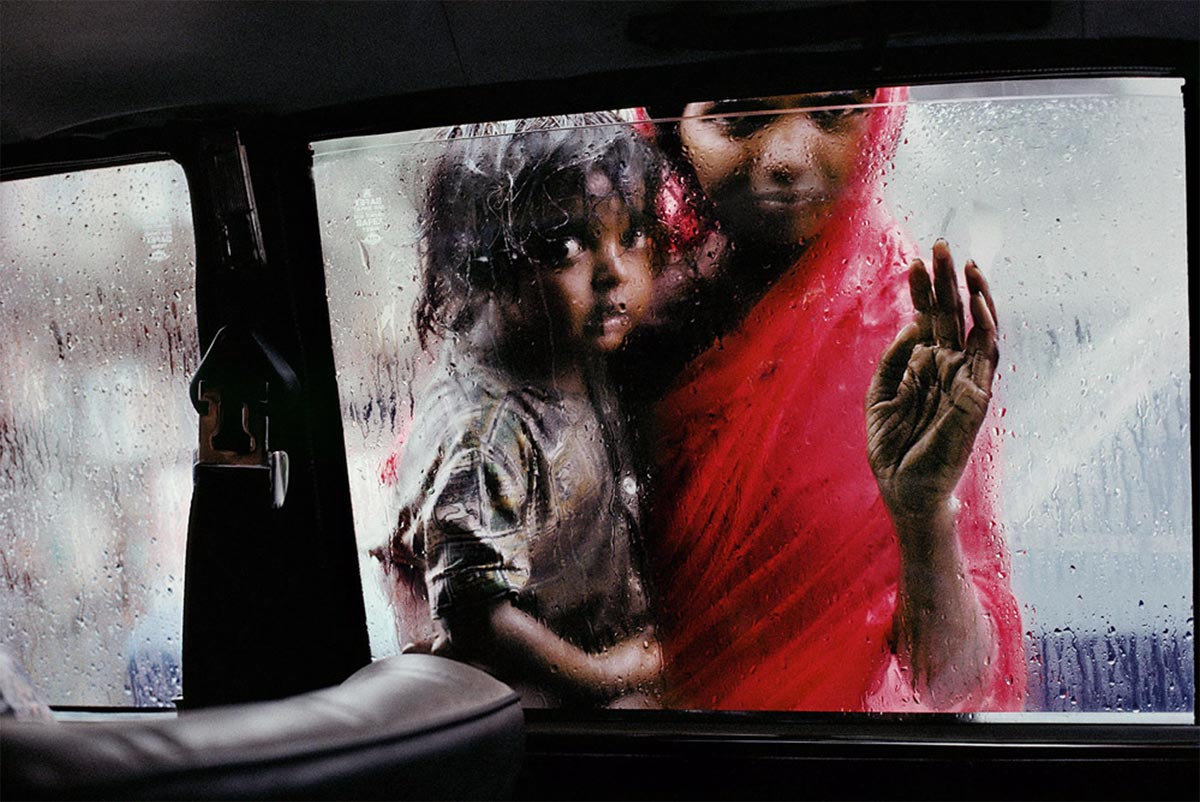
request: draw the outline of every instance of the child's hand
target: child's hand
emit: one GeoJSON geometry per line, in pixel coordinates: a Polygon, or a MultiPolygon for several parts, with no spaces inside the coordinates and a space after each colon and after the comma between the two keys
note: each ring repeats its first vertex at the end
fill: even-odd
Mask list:
{"type": "Polygon", "coordinates": [[[947,503],[964,470],[989,403],[992,383],[999,356],[996,338],[995,308],[985,279],[975,263],[968,261],[965,269],[973,327],[965,334],[964,313],[948,245],[940,239],[933,247],[933,282],[920,259],[913,261],[909,273],[910,292],[916,312],[915,322],[903,329],[881,358],[868,391],[866,405],[869,461],[884,500],[894,519],[913,521],[932,516],[947,503]]]}
{"type": "Polygon", "coordinates": [[[457,659],[454,654],[453,643],[448,632],[438,626],[436,633],[432,638],[425,638],[407,642],[400,650],[400,654],[428,654],[457,659]]]}
{"type": "Polygon", "coordinates": [[[641,324],[652,327],[675,324],[692,316],[691,304],[696,303],[697,293],[716,280],[721,270],[728,263],[729,241],[721,232],[713,230],[706,235],[703,241],[671,256],[658,270],[654,278],[649,309],[641,324]]]}
{"type": "Polygon", "coordinates": [[[661,690],[663,661],[661,646],[654,634],[653,629],[649,627],[640,634],[624,641],[609,649],[604,658],[607,664],[607,673],[623,688],[625,693],[640,691],[657,692],[661,690]]]}
{"type": "Polygon", "coordinates": [[[400,651],[401,654],[432,654],[433,644],[433,639],[422,639],[424,640],[410,641],[404,644],[400,651]]]}

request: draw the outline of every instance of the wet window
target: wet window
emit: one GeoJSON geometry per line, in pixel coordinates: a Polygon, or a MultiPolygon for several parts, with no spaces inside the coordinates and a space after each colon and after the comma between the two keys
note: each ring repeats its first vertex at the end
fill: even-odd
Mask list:
{"type": "Polygon", "coordinates": [[[4,278],[0,293],[0,554],[0,640],[26,668],[39,692],[53,705],[166,707],[179,694],[183,564],[195,434],[186,386],[199,358],[194,305],[194,239],[185,177],[177,163],[156,162],[6,182],[0,186],[0,257],[4,278]]]}
{"type": "Polygon", "coordinates": [[[406,645],[486,663],[536,705],[990,713],[1183,715],[1194,710],[1193,555],[1183,105],[1176,79],[1099,79],[821,92],[427,130],[316,143],[314,167],[357,534],[374,654],[391,654],[406,645]]]}

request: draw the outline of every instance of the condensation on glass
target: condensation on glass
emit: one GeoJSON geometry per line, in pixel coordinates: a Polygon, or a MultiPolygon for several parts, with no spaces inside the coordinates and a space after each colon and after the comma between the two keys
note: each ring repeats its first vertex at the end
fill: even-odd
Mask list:
{"type": "Polygon", "coordinates": [[[1000,494],[1016,592],[1026,624],[1030,709],[1050,711],[1186,711],[1194,709],[1193,492],[1191,482],[1190,369],[1183,113],[1178,81],[1063,82],[1068,99],[1030,87],[1031,98],[926,103],[906,131],[909,141],[897,154],[897,198],[916,236],[948,236],[987,266],[1004,308],[998,400],[1005,414],[999,423],[1004,446],[1000,494]],[[936,199],[922,210],[915,199],[936,199]]]}
{"type": "Polygon", "coordinates": [[[15,654],[52,705],[169,707],[180,691],[183,568],[194,445],[194,416],[187,398],[187,383],[199,360],[194,301],[194,240],[186,180],[178,164],[164,161],[10,181],[0,185],[0,258],[4,278],[0,294],[0,480],[1,642],[15,654]]]}
{"type": "MultiPolygon", "coordinates": [[[[1100,79],[912,88],[907,101],[901,138],[883,177],[883,202],[926,256],[935,238],[946,238],[960,261],[969,255],[986,270],[999,313],[1001,358],[988,434],[996,442],[995,517],[1011,558],[1011,585],[1020,607],[1029,712],[1185,713],[1194,710],[1193,532],[1190,457],[1190,390],[1183,112],[1179,81],[1167,79],[1100,79]]],[[[398,519],[394,453],[410,429],[424,370],[434,361],[417,343],[412,317],[420,279],[420,215],[428,176],[447,147],[446,132],[431,130],[317,143],[314,171],[320,209],[335,354],[373,654],[382,656],[430,633],[399,620],[389,601],[394,587],[369,552],[388,541],[398,519]]]]}

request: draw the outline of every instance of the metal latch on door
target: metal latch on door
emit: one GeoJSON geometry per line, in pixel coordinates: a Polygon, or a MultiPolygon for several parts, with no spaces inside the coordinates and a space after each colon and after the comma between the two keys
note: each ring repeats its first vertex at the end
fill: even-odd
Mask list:
{"type": "Polygon", "coordinates": [[[273,414],[278,414],[298,393],[299,383],[295,373],[281,356],[255,332],[244,327],[230,325],[219,330],[204,356],[190,385],[191,400],[200,417],[200,437],[197,466],[233,470],[268,471],[272,508],[281,508],[286,500],[288,481],[288,454],[284,451],[270,449],[270,425],[273,414]]]}

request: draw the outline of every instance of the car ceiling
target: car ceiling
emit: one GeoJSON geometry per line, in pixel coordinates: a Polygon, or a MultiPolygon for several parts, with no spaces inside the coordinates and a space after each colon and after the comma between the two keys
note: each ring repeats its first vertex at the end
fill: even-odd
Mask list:
{"type": "Polygon", "coordinates": [[[992,40],[1011,38],[1041,39],[1131,36],[1196,39],[1195,3],[1042,2],[1026,4],[1027,24],[1014,26],[1009,4],[976,4],[969,20],[958,13],[958,31],[937,21],[955,18],[955,5],[917,4],[893,6],[848,2],[725,3],[633,2],[242,2],[237,0],[66,2],[4,1],[0,8],[0,142],[10,144],[37,140],[72,130],[118,130],[121,121],[165,122],[199,110],[284,115],[435,90],[599,75],[620,70],[688,65],[735,53],[810,51],[855,47],[855,31],[836,30],[836,20],[848,10],[858,26],[886,18],[889,39],[917,46],[969,39],[982,23],[992,40]],[[904,21],[927,20],[905,30],[904,21]],[[881,15],[880,8],[902,9],[881,15]]]}

